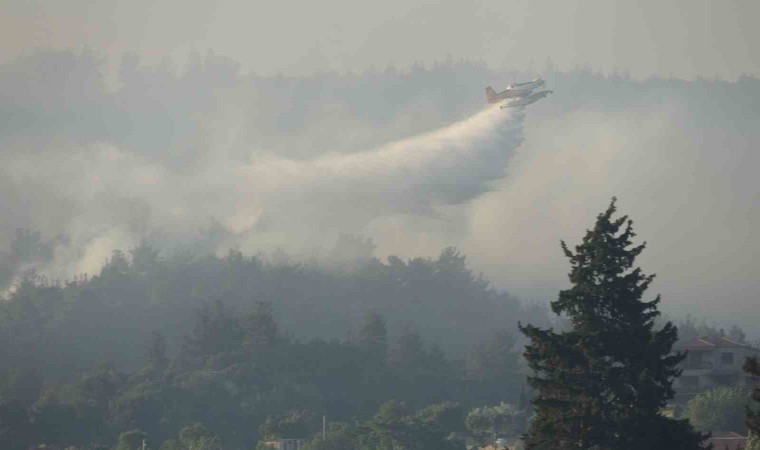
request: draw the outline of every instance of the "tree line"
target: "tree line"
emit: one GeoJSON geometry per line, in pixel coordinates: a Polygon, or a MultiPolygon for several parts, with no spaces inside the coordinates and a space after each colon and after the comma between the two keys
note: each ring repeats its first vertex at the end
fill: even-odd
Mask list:
{"type": "MultiPolygon", "coordinates": [[[[687,420],[665,416],[662,411],[674,394],[672,384],[684,355],[671,351],[679,333],[673,322],[660,320],[659,296],[647,301],[643,296],[655,278],[634,265],[645,244],[634,245],[633,223],[625,216],[615,218],[615,199],[577,246],[561,245],[571,264],[570,288],[562,291],[550,309],[563,320],[560,329],[531,323],[518,325],[526,340],[525,352],[531,401],[527,401],[515,337],[507,330],[495,330],[459,358],[451,357],[438,343],[427,341],[408,324],[392,338],[385,317],[374,310],[366,313],[360,326],[345,339],[299,339],[279,325],[272,302],[251,299],[243,311],[229,294],[195,308],[191,327],[174,352],[169,352],[165,334],[158,328],[145,339],[141,368],[129,372],[109,363],[67,378],[61,370],[55,378],[29,364],[7,369],[0,378],[0,442],[5,449],[21,449],[40,442],[61,446],[132,449],[148,438],[154,447],[169,450],[266,447],[266,440],[283,437],[308,439],[307,449],[463,449],[459,433],[466,432],[484,442],[503,431],[522,432],[527,449],[621,449],[660,448],[697,450],[707,438],[687,420]],[[331,425],[322,436],[319,417],[330,416],[331,425]]],[[[117,305],[122,295],[146,295],[132,281],[144,280],[158,256],[143,246],[129,260],[116,253],[99,277],[55,286],[26,279],[2,307],[3,354],[24,362],[20,352],[27,351],[27,362],[56,357],[44,331],[57,320],[84,328],[84,333],[103,332],[102,324],[70,320],[101,302],[92,290],[121,294],[108,305],[117,305]]],[[[462,285],[486,287],[464,269],[463,258],[450,248],[437,260],[420,260],[421,267],[437,267],[450,290],[462,285]]],[[[224,280],[244,281],[229,268],[264,267],[233,252],[225,261],[224,280]]],[[[749,405],[745,422],[754,439],[760,434],[760,411],[749,405]]],[[[749,358],[744,366],[748,374],[760,377],[758,360],[749,358]]],[[[394,268],[375,261],[373,270],[394,268]]],[[[756,387],[751,398],[760,402],[760,387],[756,387]]],[[[415,264],[400,264],[402,272],[415,264]]]]}
{"type": "MultiPolygon", "coordinates": [[[[132,337],[131,342],[137,343],[144,363],[134,371],[114,363],[104,363],[83,372],[75,371],[78,360],[66,361],[71,354],[103,351],[83,340],[126,338],[135,330],[128,325],[160,310],[136,303],[100,305],[96,285],[104,282],[106,292],[134,295],[143,292],[130,283],[130,277],[140,273],[143,249],[135,251],[130,262],[115,256],[98,277],[61,286],[25,281],[1,310],[5,319],[3,349],[8,358],[0,383],[0,415],[9,426],[0,431],[3,448],[26,448],[32,444],[108,447],[115,441],[131,442],[141,436],[153,443],[166,443],[167,450],[190,440],[189,435],[230,448],[250,448],[266,436],[273,436],[271,422],[285,417],[328,416],[335,422],[367,421],[388,399],[402,399],[405,407],[419,409],[439,402],[456,402],[463,407],[516,398],[522,381],[514,336],[505,329],[491,331],[460,357],[453,357],[437,343],[426,340],[416,328],[407,323],[392,337],[384,315],[368,311],[357,330],[342,339],[299,339],[279,325],[272,302],[249,300],[247,310],[221,299],[202,303],[194,310],[191,325],[172,353],[162,329],[132,337]],[[48,340],[58,326],[83,338],[72,349],[48,340]],[[124,316],[117,322],[97,322],[104,309],[115,306],[124,316]],[[63,365],[47,372],[53,364],[63,365]]],[[[313,421],[300,421],[301,428],[288,429],[306,438],[316,431],[313,421]]]]}

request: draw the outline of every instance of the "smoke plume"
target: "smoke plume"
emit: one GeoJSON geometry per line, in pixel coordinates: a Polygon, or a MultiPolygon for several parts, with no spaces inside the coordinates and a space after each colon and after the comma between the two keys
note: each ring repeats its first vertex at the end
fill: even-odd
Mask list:
{"type": "Polygon", "coordinates": [[[40,269],[52,277],[67,278],[83,273],[96,273],[113,250],[131,248],[144,239],[166,242],[200,240],[203,231],[217,235],[206,250],[223,251],[233,246],[256,251],[283,248],[297,253],[304,248],[328,248],[340,232],[365,233],[370,224],[397,216],[438,217],[447,206],[467,202],[491,188],[490,183],[503,175],[505,165],[522,141],[522,113],[489,108],[453,125],[351,154],[325,153],[311,159],[291,160],[260,151],[249,163],[242,164],[223,149],[209,151],[201,164],[171,166],[104,141],[85,145],[58,142],[55,151],[9,151],[0,170],[0,176],[18,196],[10,203],[24,206],[21,225],[47,224],[43,234],[62,236],[50,262],[40,269]]]}

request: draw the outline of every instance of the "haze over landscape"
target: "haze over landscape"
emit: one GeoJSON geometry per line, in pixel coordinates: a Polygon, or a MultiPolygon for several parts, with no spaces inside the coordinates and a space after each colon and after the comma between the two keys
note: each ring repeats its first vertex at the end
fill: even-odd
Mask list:
{"type": "Polygon", "coordinates": [[[660,275],[656,287],[667,298],[666,307],[696,308],[691,313],[721,320],[757,320],[758,244],[749,234],[758,225],[758,184],[751,170],[758,163],[756,117],[758,55],[747,47],[757,29],[744,25],[757,3],[739,1],[716,7],[714,2],[683,2],[660,7],[647,32],[629,23],[655,14],[651,6],[575,4],[564,28],[554,26],[563,13],[552,4],[515,2],[504,8],[485,3],[448,6],[390,4],[360,13],[343,4],[316,10],[306,25],[295,20],[272,47],[261,18],[281,15],[273,5],[250,17],[252,22],[243,27],[232,3],[219,4],[214,11],[190,9],[180,27],[165,27],[173,3],[76,3],[64,9],[45,2],[11,2],[3,20],[45,24],[3,41],[2,89],[6,129],[2,145],[6,213],[2,221],[7,246],[14,228],[40,229],[47,240],[65,236],[68,243],[57,251],[50,275],[66,278],[82,272],[95,273],[113,248],[126,249],[157,229],[168,235],[186,236],[213,225],[236,237],[218,242],[214,252],[237,245],[252,252],[280,247],[301,254],[330,250],[338,231],[364,235],[375,241],[377,257],[434,255],[447,245],[461,248],[473,266],[498,285],[526,299],[550,300],[567,279],[557,241],[573,239],[606,199],[617,194],[651,244],[646,267],[660,275]],[[557,93],[510,126],[473,131],[469,142],[454,143],[472,154],[465,165],[425,139],[474,114],[481,107],[483,86],[542,74],[557,93]],[[432,31],[440,40],[408,39],[423,47],[416,51],[387,38],[390,17],[397,17],[393,33],[432,31]],[[319,63],[300,53],[305,38],[318,43],[331,35],[344,47],[317,46],[327,57],[319,63]],[[592,42],[585,34],[619,22],[620,15],[627,19],[610,42],[592,42]],[[706,19],[716,42],[699,45],[706,19]],[[436,28],[456,20],[456,31],[441,34],[436,28]],[[671,75],[712,80],[677,81],[671,75]],[[48,220],[57,208],[60,219],[48,220]],[[379,47],[370,53],[362,45],[379,47]]]}
{"type": "Polygon", "coordinates": [[[463,2],[390,1],[369,4],[340,0],[328,0],[317,3],[287,3],[267,4],[234,0],[222,2],[189,4],[177,0],[120,2],[115,0],[98,2],[76,1],[63,4],[50,0],[4,1],[4,13],[0,21],[0,60],[9,61],[31,48],[80,48],[84,45],[102,52],[116,67],[123,52],[135,51],[153,65],[169,58],[185,59],[190,52],[210,49],[243,64],[244,70],[263,74],[307,75],[316,71],[360,71],[393,63],[404,68],[416,62],[431,63],[448,57],[487,61],[492,68],[541,69],[548,58],[564,72],[587,64],[604,72],[627,71],[637,78],[655,75],[688,79],[720,77],[731,80],[760,72],[760,56],[752,49],[760,34],[753,22],[760,12],[760,6],[752,0],[698,1],[682,0],[663,2],[513,0],[505,3],[494,0],[463,2]]]}
{"type": "MultiPolygon", "coordinates": [[[[62,379],[108,358],[131,370],[142,366],[144,336],[163,326],[170,354],[183,354],[195,311],[205,302],[223,299],[228,306],[248,310],[251,299],[271,302],[275,318],[296,338],[342,339],[358,331],[366,314],[378,311],[387,318],[391,336],[404,336],[410,327],[457,358],[500,327],[516,335],[516,319],[548,323],[544,309],[570,282],[560,239],[574,245],[614,196],[648,246],[638,262],[646,273],[658,274],[648,295],[662,294],[661,311],[674,320],[689,316],[724,329],[738,324],[751,339],[760,338],[760,241],[754,234],[760,227],[760,53],[751,45],[760,41],[760,3],[748,0],[649,2],[596,1],[356,2],[340,0],[312,3],[134,1],[61,2],[4,1],[0,27],[0,291],[12,303],[25,295],[23,279],[33,273],[51,280],[84,282],[62,290],[64,297],[114,291],[113,310],[92,309],[84,317],[108,317],[89,331],[115,327],[115,337],[65,367],[42,357],[35,363],[62,379]],[[554,94],[524,109],[487,107],[484,91],[541,76],[554,94]],[[434,302],[419,280],[449,273],[455,289],[442,289],[434,302]],[[129,252],[136,285],[118,284],[119,252],[129,252]],[[152,255],[167,265],[141,268],[136,255],[152,255]],[[132,300],[141,312],[124,313],[132,300]],[[120,317],[131,317],[134,323],[118,325],[120,317]],[[459,330],[447,329],[460,316],[459,330]]],[[[74,309],[55,306],[44,339],[44,354],[63,354],[68,331],[82,324],[64,320],[74,309]]],[[[20,359],[32,338],[2,352],[20,359]]],[[[70,342],[87,342],[85,330],[70,342]]]]}

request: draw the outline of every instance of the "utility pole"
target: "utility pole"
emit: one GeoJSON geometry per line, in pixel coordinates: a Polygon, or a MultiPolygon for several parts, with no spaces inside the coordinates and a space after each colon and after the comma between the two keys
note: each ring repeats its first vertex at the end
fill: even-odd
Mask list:
{"type": "Polygon", "coordinates": [[[322,419],[322,440],[324,441],[326,437],[326,415],[323,415],[322,419]]]}

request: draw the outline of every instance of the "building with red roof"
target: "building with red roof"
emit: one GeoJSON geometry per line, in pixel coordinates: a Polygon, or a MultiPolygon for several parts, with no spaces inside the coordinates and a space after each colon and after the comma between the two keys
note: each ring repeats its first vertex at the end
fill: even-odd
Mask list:
{"type": "Polygon", "coordinates": [[[681,366],[683,370],[682,375],[677,379],[674,388],[681,394],[692,394],[717,387],[726,386],[751,385],[754,381],[746,375],[742,368],[746,358],[760,355],[760,350],[749,345],[734,341],[724,336],[694,338],[685,342],[678,342],[673,349],[680,352],[687,351],[687,356],[681,366]]]}
{"type": "Polygon", "coordinates": [[[712,450],[742,450],[746,448],[748,438],[740,435],[734,432],[713,432],[711,437],[705,444],[712,444],[712,450]]]}

